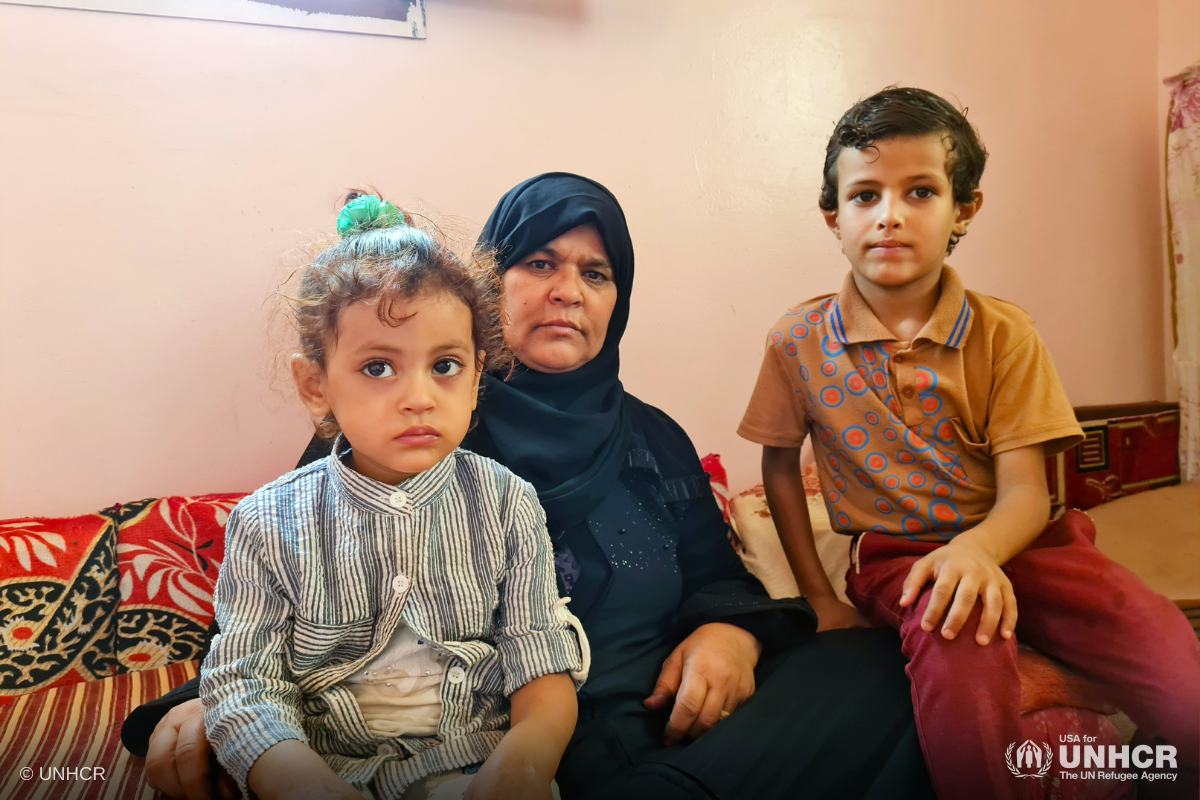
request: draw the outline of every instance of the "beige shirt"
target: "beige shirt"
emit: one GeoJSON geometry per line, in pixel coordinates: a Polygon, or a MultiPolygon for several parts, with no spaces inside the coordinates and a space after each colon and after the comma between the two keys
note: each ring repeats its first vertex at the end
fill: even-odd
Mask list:
{"type": "Polygon", "coordinates": [[[342,683],[353,694],[368,728],[374,733],[387,737],[406,736],[432,736],[437,734],[443,710],[441,691],[445,673],[445,657],[402,622],[383,651],[361,669],[344,679],[342,683]]]}
{"type": "Polygon", "coordinates": [[[944,541],[984,520],[996,501],[994,458],[1000,453],[1041,442],[1048,456],[1080,442],[1083,435],[1056,373],[1048,351],[1026,313],[1013,304],[965,290],[955,271],[946,265],[941,281],[941,295],[931,318],[911,343],[900,343],[870,310],[849,274],[840,294],[817,297],[789,310],[773,327],[753,395],[737,433],[767,447],[799,448],[811,431],[825,501],[835,530],[848,534],[868,530],[928,541],[944,541]]]}

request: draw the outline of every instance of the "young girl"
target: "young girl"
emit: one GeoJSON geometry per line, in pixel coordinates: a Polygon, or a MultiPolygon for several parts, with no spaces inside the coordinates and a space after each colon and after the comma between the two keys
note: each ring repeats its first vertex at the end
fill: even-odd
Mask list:
{"type": "Polygon", "coordinates": [[[218,758],[245,791],[264,799],[310,797],[361,798],[360,790],[381,798],[551,798],[553,776],[577,718],[573,688],[587,677],[586,638],[558,597],[545,518],[532,487],[496,462],[457,448],[470,427],[482,371],[503,361],[493,262],[480,251],[465,265],[434,233],[408,225],[399,209],[370,195],[352,195],[337,221],[342,240],[324,251],[305,269],[297,296],[291,298],[301,346],[291,365],[298,393],[323,434],[336,437],[332,455],[260,488],[236,507],[228,520],[225,558],[215,592],[216,617],[221,631],[202,667],[201,693],[209,738],[218,758]]]}

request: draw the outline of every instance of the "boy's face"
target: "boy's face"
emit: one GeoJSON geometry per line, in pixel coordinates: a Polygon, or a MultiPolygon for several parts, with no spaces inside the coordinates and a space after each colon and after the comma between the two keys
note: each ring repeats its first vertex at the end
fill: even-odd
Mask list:
{"type": "Polygon", "coordinates": [[[379,320],[374,304],[356,303],[339,312],[337,342],[327,342],[325,369],[300,355],[292,360],[293,373],[301,399],[314,417],[321,418],[331,411],[353,449],[353,467],[364,476],[393,485],[436,465],[459,445],[467,433],[476,403],[480,376],[477,360],[483,356],[473,348],[471,312],[463,302],[448,293],[439,292],[393,303],[391,317],[404,320],[395,327],[379,320]]]}
{"type": "Polygon", "coordinates": [[[883,290],[907,287],[923,279],[938,280],[951,234],[963,235],[982,203],[982,193],[976,189],[972,203],[956,203],[947,170],[948,150],[940,132],[922,136],[907,136],[880,140],[864,150],[844,148],[839,155],[837,165],[838,187],[838,209],[824,214],[828,225],[838,238],[861,288],[864,281],[883,290]]]}

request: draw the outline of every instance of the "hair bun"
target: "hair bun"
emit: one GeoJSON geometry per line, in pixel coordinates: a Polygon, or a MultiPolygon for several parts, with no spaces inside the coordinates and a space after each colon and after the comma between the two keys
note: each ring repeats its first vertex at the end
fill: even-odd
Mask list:
{"type": "Polygon", "coordinates": [[[359,194],[348,201],[338,214],[336,226],[338,234],[344,238],[370,230],[395,227],[406,224],[405,216],[398,208],[388,201],[382,201],[377,195],[359,194]]]}

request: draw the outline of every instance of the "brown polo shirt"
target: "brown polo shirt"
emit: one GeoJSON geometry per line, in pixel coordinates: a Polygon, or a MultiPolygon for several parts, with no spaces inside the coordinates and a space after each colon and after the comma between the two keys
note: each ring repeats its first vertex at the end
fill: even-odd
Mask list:
{"type": "Polygon", "coordinates": [[[772,328],[756,387],[737,433],[767,447],[799,448],[810,430],[825,500],[835,530],[845,533],[871,531],[929,541],[944,541],[984,520],[996,499],[994,456],[1005,451],[1042,442],[1048,455],[1068,449],[1083,437],[1046,348],[1027,314],[1015,305],[965,290],[953,268],[943,267],[941,294],[931,318],[911,343],[900,343],[872,313],[849,274],[839,295],[816,297],[787,312],[772,328]]]}

